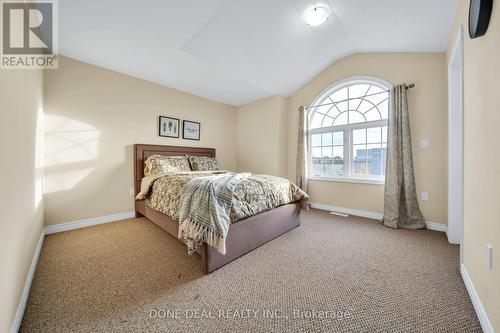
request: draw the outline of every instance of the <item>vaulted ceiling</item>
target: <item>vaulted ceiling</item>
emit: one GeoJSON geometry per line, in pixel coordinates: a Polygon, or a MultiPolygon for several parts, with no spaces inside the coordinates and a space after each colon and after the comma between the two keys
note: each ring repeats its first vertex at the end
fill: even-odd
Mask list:
{"type": "Polygon", "coordinates": [[[359,52],[442,52],[446,50],[458,0],[325,0],[334,13],[322,26],[308,27],[302,17],[307,10],[321,3],[310,0],[151,0],[146,1],[114,0],[59,0],[59,48],[60,54],[143,79],[232,105],[240,105],[272,95],[288,96],[340,57],[359,52]]]}

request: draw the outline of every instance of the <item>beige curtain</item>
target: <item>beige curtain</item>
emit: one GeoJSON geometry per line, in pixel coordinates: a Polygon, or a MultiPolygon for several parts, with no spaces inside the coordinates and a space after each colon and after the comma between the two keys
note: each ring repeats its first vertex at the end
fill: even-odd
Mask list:
{"type": "Polygon", "coordinates": [[[387,166],[385,183],[384,208],[384,224],[389,227],[396,228],[421,229],[425,227],[424,219],[418,204],[415,185],[412,155],[408,105],[406,91],[406,84],[395,86],[393,92],[393,101],[389,116],[387,166]]]}
{"type": "Polygon", "coordinates": [[[296,170],[296,185],[302,189],[307,192],[306,166],[307,155],[308,139],[307,133],[308,125],[307,107],[301,106],[299,109],[298,139],[297,151],[296,170]]]}

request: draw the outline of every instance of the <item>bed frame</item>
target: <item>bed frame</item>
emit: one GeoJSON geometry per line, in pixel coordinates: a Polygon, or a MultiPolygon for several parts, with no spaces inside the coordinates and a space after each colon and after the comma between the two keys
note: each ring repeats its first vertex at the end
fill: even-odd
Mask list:
{"type": "MultiPolygon", "coordinates": [[[[202,256],[202,268],[205,274],[210,273],[226,264],[300,225],[300,212],[301,208],[299,203],[291,203],[238,221],[230,225],[228,235],[226,239],[226,254],[222,255],[214,248],[205,243],[196,251],[202,256]]],[[[134,144],[134,161],[135,195],[140,192],[141,181],[144,176],[144,161],[151,155],[179,156],[186,155],[215,157],[216,151],[212,148],[205,148],[170,146],[138,144],[134,144]]],[[[178,222],[166,215],[147,206],[143,200],[135,200],[136,217],[144,216],[178,239],[178,222]]]]}

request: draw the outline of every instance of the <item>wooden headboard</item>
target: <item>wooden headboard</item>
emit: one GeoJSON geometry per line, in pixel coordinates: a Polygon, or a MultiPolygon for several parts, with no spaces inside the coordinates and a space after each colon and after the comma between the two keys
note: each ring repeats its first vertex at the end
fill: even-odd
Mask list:
{"type": "Polygon", "coordinates": [[[153,155],[176,156],[188,155],[214,157],[216,156],[216,150],[213,148],[186,147],[174,146],[154,145],[144,144],[134,144],[134,168],[135,190],[135,196],[140,192],[141,181],[144,176],[144,162],[149,156],[153,155]]]}

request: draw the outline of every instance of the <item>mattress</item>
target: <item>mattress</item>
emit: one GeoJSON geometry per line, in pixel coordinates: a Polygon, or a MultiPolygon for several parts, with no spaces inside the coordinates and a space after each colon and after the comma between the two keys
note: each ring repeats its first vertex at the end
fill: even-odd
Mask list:
{"type": "MultiPolygon", "coordinates": [[[[309,201],[307,194],[294,184],[283,178],[269,175],[251,174],[236,185],[235,189],[233,193],[230,215],[231,223],[269,210],[279,206],[299,201],[306,207],[309,201]]],[[[138,199],[145,199],[146,205],[167,215],[174,220],[179,221],[179,208],[181,196],[184,186],[192,179],[196,177],[208,177],[229,171],[217,171],[207,171],[173,172],[154,176],[144,177],[138,199]]]]}

